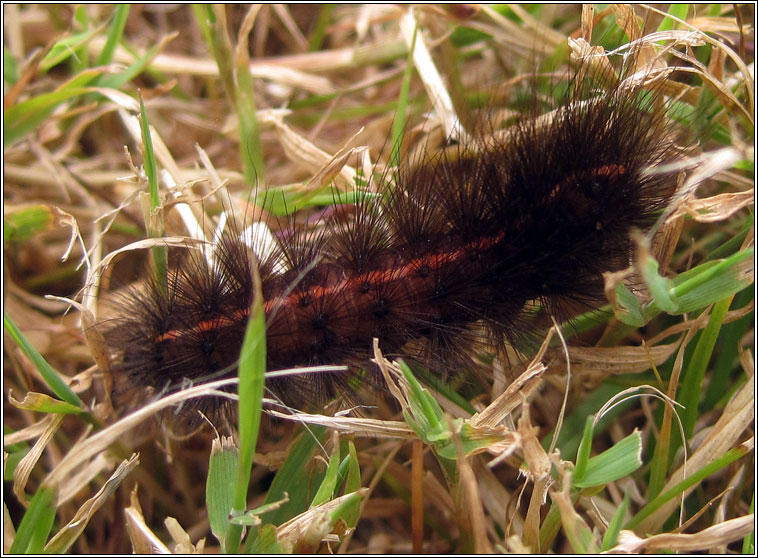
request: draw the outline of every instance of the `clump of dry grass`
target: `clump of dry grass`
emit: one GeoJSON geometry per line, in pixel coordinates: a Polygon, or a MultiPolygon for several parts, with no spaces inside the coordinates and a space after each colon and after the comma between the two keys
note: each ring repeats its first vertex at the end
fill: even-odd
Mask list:
{"type": "Polygon", "coordinates": [[[347,552],[485,552],[664,551],[753,551],[754,455],[754,342],[752,285],[752,248],[753,154],[752,9],[748,6],[696,6],[696,13],[646,11],[643,31],[627,6],[591,14],[574,6],[512,7],[502,12],[489,7],[297,6],[219,7],[5,5],[4,86],[5,444],[4,551],[52,550],[101,553],[212,550],[230,550],[224,507],[243,441],[215,441],[212,431],[179,442],[145,425],[161,409],[221,387],[207,383],[161,399],[122,418],[108,404],[108,355],[92,323],[105,317],[100,302],[115,272],[122,283],[138,279],[150,248],[188,235],[189,208],[202,228],[229,198],[247,200],[255,182],[288,201],[280,209],[328,203],[387,161],[396,115],[408,113],[402,156],[410,157],[417,145],[435,145],[477,116],[465,108],[494,74],[516,89],[536,64],[535,46],[565,76],[569,37],[612,46],[621,44],[619,29],[658,42],[693,40],[682,65],[695,69],[666,80],[673,94],[699,114],[701,127],[714,130],[698,168],[697,193],[679,204],[661,246],[652,248],[665,274],[679,285],[693,277],[730,293],[701,305],[682,294],[680,310],[655,311],[642,325],[631,326],[623,304],[606,308],[602,323],[568,346],[546,342],[537,356],[510,367],[496,360],[485,365],[493,384],[474,400],[422,391],[409,371],[376,355],[401,416],[383,403],[360,418],[301,415],[297,426],[281,420],[263,424],[249,481],[246,508],[271,507],[241,520],[265,525],[255,542],[249,535],[244,550],[316,550],[325,546],[347,552]],[[152,152],[144,147],[140,94],[151,129],[152,152]],[[408,57],[416,23],[419,54],[408,57]],[[409,63],[417,72],[403,90],[409,63]]]}

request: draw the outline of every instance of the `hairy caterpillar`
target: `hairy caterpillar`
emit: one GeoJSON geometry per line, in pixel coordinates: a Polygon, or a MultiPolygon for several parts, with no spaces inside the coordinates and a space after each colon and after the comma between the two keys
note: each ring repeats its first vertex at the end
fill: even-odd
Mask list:
{"type": "MultiPolygon", "coordinates": [[[[494,116],[487,117],[484,134],[460,134],[447,149],[427,140],[428,152],[402,160],[398,167],[374,172],[368,181],[374,188],[356,203],[336,206],[320,225],[284,228],[273,251],[255,255],[249,246],[260,242],[242,242],[239,226],[223,232],[210,259],[205,251],[187,255],[169,274],[165,287],[156,277],[118,299],[123,307],[121,317],[105,324],[107,342],[113,350],[117,394],[143,388],[155,395],[213,378],[233,376],[253,298],[253,267],[260,271],[267,330],[267,367],[269,371],[324,364],[348,364],[354,371],[367,368],[373,338],[377,338],[384,353],[414,360],[434,370],[466,369],[467,358],[460,357],[472,343],[484,339],[486,347],[498,351],[507,344],[523,347],[536,338],[552,320],[561,322],[605,302],[603,273],[625,269],[631,262],[635,229],[651,234],[682,181],[682,145],[696,143],[672,117],[672,69],[661,62],[666,51],[647,39],[617,49],[622,62],[617,74],[609,64],[610,55],[581,42],[574,44],[580,57],[557,104],[540,111],[536,92],[529,99],[530,110],[511,119],[502,130],[494,116]]],[[[275,400],[297,407],[347,392],[350,373],[292,375],[267,382],[275,400]]],[[[207,415],[216,411],[219,401],[209,398],[195,403],[207,415]]],[[[681,32],[668,48],[690,44],[698,38],[681,32]]]]}
{"type": "MultiPolygon", "coordinates": [[[[277,250],[259,260],[267,322],[268,370],[321,364],[366,362],[374,336],[387,353],[424,358],[402,350],[410,340],[426,339],[425,354],[445,358],[470,337],[470,324],[481,323],[493,347],[529,338],[535,331],[530,316],[537,305],[561,321],[573,311],[602,302],[603,272],[620,270],[630,263],[632,229],[649,230],[675,190],[677,170],[655,171],[655,167],[674,162],[679,153],[672,127],[651,78],[636,82],[628,75],[598,94],[596,79],[576,73],[570,99],[543,119],[519,120],[504,133],[471,140],[472,144],[426,155],[419,161],[403,164],[391,176],[385,173],[379,194],[353,205],[351,216],[343,209],[317,233],[303,228],[289,231],[277,250]],[[275,263],[284,260],[286,270],[276,272],[275,263]]],[[[152,280],[145,289],[126,296],[124,314],[105,336],[121,356],[115,371],[128,379],[127,385],[144,385],[157,392],[224,374],[233,375],[253,297],[252,264],[256,258],[237,234],[229,233],[216,245],[213,263],[194,255],[169,275],[166,291],[152,280]]],[[[278,400],[297,405],[314,396],[333,395],[345,375],[298,375],[269,383],[278,400]]]]}

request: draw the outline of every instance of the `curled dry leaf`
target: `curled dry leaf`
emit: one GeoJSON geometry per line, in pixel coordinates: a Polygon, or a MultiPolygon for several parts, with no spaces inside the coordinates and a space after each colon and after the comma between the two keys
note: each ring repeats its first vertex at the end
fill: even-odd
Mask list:
{"type": "MultiPolygon", "coordinates": [[[[664,363],[676,350],[680,345],[679,341],[669,344],[653,346],[622,346],[609,348],[603,347],[569,347],[569,355],[572,373],[592,375],[599,374],[605,376],[616,374],[625,374],[640,373],[649,370],[653,364],[658,366],[664,363]]],[[[559,349],[547,353],[551,357],[550,372],[560,374],[565,373],[566,365],[565,355],[559,349]]]]}
{"type": "Polygon", "coordinates": [[[27,501],[26,497],[25,488],[32,470],[52,437],[58,429],[64,417],[63,415],[48,414],[40,423],[41,432],[38,438],[30,450],[19,462],[15,469],[13,483],[13,491],[19,501],[26,505],[27,501]]]}
{"type": "MultiPolygon", "coordinates": [[[[97,493],[80,506],[73,518],[51,538],[45,547],[45,551],[51,553],[60,553],[67,552],[82,533],[91,519],[113,493],[127,475],[140,463],[136,454],[132,454],[128,460],[124,460],[97,492],[97,493]]],[[[77,489],[82,487],[77,485],[77,489]]]]}
{"type": "Polygon", "coordinates": [[[619,535],[619,542],[616,547],[610,550],[610,553],[640,553],[644,551],[652,552],[659,551],[684,552],[707,551],[719,546],[728,544],[747,536],[754,530],[755,519],[753,514],[751,514],[722,522],[695,533],[660,534],[645,538],[640,537],[631,531],[623,530],[619,535]]]}
{"type": "Polygon", "coordinates": [[[708,198],[687,200],[680,206],[675,215],[688,215],[697,221],[706,223],[719,221],[727,219],[742,208],[754,205],[755,197],[755,193],[753,189],[746,191],[720,194],[708,198]]]}

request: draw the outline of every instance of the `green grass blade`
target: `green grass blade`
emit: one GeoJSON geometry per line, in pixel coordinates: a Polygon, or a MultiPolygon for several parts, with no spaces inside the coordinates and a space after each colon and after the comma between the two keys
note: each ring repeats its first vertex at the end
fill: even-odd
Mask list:
{"type": "Polygon", "coordinates": [[[148,71],[149,73],[153,74],[156,80],[162,83],[166,80],[161,78],[161,76],[150,70],[149,63],[163,47],[165,43],[158,43],[152,47],[143,55],[138,57],[136,53],[132,53],[128,46],[125,46],[126,50],[135,56],[135,61],[124,71],[119,73],[103,75],[98,81],[98,86],[105,88],[120,89],[138,75],[144,71],[148,71]]]}
{"type": "Polygon", "coordinates": [[[262,149],[258,126],[256,105],[254,97],[254,83],[247,57],[242,57],[237,64],[237,87],[236,92],[240,137],[240,147],[247,183],[253,186],[264,182],[262,149]]]}
{"type": "Polygon", "coordinates": [[[79,414],[86,411],[80,407],[51,397],[45,394],[33,392],[28,392],[22,402],[13,403],[18,408],[44,413],[63,414],[79,414]]]}
{"type": "Polygon", "coordinates": [[[354,492],[358,490],[361,486],[360,471],[356,448],[352,440],[348,440],[348,472],[345,484],[345,493],[354,492]]]}
{"type": "MultiPolygon", "coordinates": [[[[344,492],[346,493],[353,493],[361,489],[360,468],[356,449],[352,440],[348,440],[348,469],[344,492]]],[[[360,515],[360,506],[358,502],[353,508],[346,509],[343,515],[343,518],[349,527],[355,527],[360,515]]]]}
{"type": "MultiPolygon", "coordinates": [[[[733,295],[715,304],[711,310],[708,325],[698,334],[696,346],[687,360],[687,364],[681,377],[677,400],[684,408],[680,409],[678,413],[681,421],[685,440],[690,439],[694,432],[695,422],[698,416],[699,404],[704,392],[704,385],[705,373],[711,358],[724,318],[733,299],[733,295]]],[[[670,439],[668,451],[664,451],[666,441],[660,440],[656,450],[656,457],[651,472],[650,489],[649,494],[655,497],[664,486],[666,473],[678,450],[684,442],[677,431],[670,439]]]]}
{"type": "MultiPolygon", "coordinates": [[[[755,316],[754,311],[736,320],[722,325],[717,344],[719,349],[717,358],[710,368],[709,381],[707,389],[702,402],[702,408],[707,410],[712,408],[729,393],[734,376],[733,372],[740,356],[738,347],[742,338],[748,333],[754,322],[755,316]]],[[[751,304],[754,298],[754,292],[746,288],[735,296],[732,303],[731,309],[735,310],[744,308],[751,304]]]]}
{"type": "Polygon", "coordinates": [[[703,384],[705,373],[712,355],[720,329],[733,298],[730,296],[715,304],[710,314],[709,322],[701,334],[687,368],[681,380],[681,391],[677,400],[685,407],[680,414],[685,434],[688,438],[693,435],[695,423],[698,415],[698,407],[703,391],[703,384]]]}
{"type": "Polygon", "coordinates": [[[69,58],[83,46],[85,46],[100,29],[98,26],[89,30],[62,38],[51,49],[40,63],[40,71],[45,72],[69,58]]]}
{"type": "Polygon", "coordinates": [[[192,4],[191,7],[193,15],[203,37],[211,53],[214,53],[213,37],[210,26],[211,22],[215,20],[215,16],[211,7],[205,4],[192,4]]]}
{"type": "Polygon", "coordinates": [[[158,188],[158,178],[157,163],[154,150],[145,107],[141,94],[139,95],[140,111],[140,120],[144,154],[144,166],[146,175],[148,179],[151,208],[155,211],[160,205],[160,196],[158,188]]]}
{"type": "Polygon", "coordinates": [[[13,209],[9,210],[4,217],[3,228],[4,244],[13,243],[20,243],[25,241],[40,233],[51,230],[55,226],[56,220],[52,210],[50,206],[41,204],[13,209]]]}
{"type": "MultiPolygon", "coordinates": [[[[581,442],[581,434],[586,424],[586,417],[591,414],[596,414],[608,400],[617,395],[624,387],[606,383],[588,395],[578,404],[576,408],[565,417],[563,427],[560,432],[556,446],[561,452],[562,459],[574,460],[578,453],[578,449],[581,442]]],[[[593,428],[595,434],[605,431],[613,421],[632,405],[632,401],[628,400],[616,406],[603,416],[593,428]]],[[[541,445],[547,450],[550,446],[554,431],[550,431],[541,441],[541,445]]]]}
{"type": "Polygon", "coordinates": [[[272,525],[264,525],[255,532],[255,537],[249,539],[250,543],[245,546],[245,554],[254,554],[271,555],[291,553],[291,550],[280,543],[277,537],[276,528],[272,525]]]}
{"type": "Polygon", "coordinates": [[[86,72],[74,85],[73,80],[69,85],[53,92],[39,95],[11,106],[4,112],[3,127],[3,143],[6,148],[13,144],[36,129],[45,120],[65,101],[88,93],[91,91],[83,86],[102,73],[100,70],[86,72]]]}
{"type": "Polygon", "coordinates": [[[37,490],[20,524],[10,550],[10,554],[37,554],[41,553],[51,530],[56,515],[55,498],[54,490],[43,486],[37,490]]]}
{"type": "Polygon", "coordinates": [[[32,362],[42,377],[53,392],[61,399],[66,402],[84,410],[85,406],[81,400],[70,388],[62,378],[49,364],[17,327],[8,314],[4,310],[4,327],[26,355],[32,362]]]}
{"type": "Polygon", "coordinates": [[[707,262],[690,271],[682,274],[673,281],[676,285],[674,289],[678,302],[678,313],[691,312],[703,308],[743,289],[753,282],[752,276],[744,273],[745,262],[751,263],[754,256],[754,248],[751,247],[717,262],[707,262]],[[694,274],[695,270],[702,270],[694,274]]]}
{"type": "Polygon", "coordinates": [[[604,485],[629,475],[642,465],[641,453],[642,449],[641,433],[636,430],[634,432],[605,451],[598,455],[589,459],[584,474],[581,478],[574,478],[573,485],[580,488],[584,488],[604,485]]]}
{"type": "Polygon", "coordinates": [[[630,499],[630,493],[625,491],[623,500],[614,514],[612,519],[604,536],[601,551],[607,551],[614,547],[617,543],[619,534],[622,529],[626,519],[626,515],[629,509],[630,499]]]}
{"type": "Polygon", "coordinates": [[[659,274],[659,264],[652,256],[647,255],[641,263],[640,268],[644,282],[655,299],[655,304],[658,309],[671,313],[677,311],[677,302],[674,295],[670,279],[664,277],[659,274]]]}
{"type": "MultiPolygon", "coordinates": [[[[71,49],[71,66],[74,72],[77,73],[89,67],[89,56],[87,44],[85,42],[71,49]]],[[[80,5],[75,8],[73,19],[78,23],[80,27],[86,31],[90,28],[90,23],[86,7],[85,5],[80,5]]]]}
{"type": "Polygon", "coordinates": [[[214,438],[209,461],[209,469],[206,484],[206,504],[211,531],[221,544],[221,552],[226,553],[225,546],[226,538],[230,525],[229,519],[233,506],[234,496],[233,492],[238,468],[238,449],[230,438],[214,438]]]}
{"type": "MultiPolygon", "coordinates": [[[[260,278],[256,269],[254,273],[254,297],[249,320],[246,327],[239,365],[239,434],[240,446],[238,467],[234,493],[234,512],[243,512],[246,507],[248,487],[260,425],[266,366],[266,343],[265,320],[260,278]]],[[[227,550],[231,553],[237,552],[240,542],[241,526],[231,525],[227,534],[227,550]]]]}
{"type": "Polygon", "coordinates": [[[399,164],[400,152],[406,125],[406,112],[408,104],[408,98],[413,68],[413,52],[414,54],[418,30],[418,25],[414,29],[414,33],[406,62],[406,66],[398,100],[398,104],[393,123],[391,141],[392,148],[389,159],[389,163],[390,167],[397,167],[399,164]]]}
{"type": "Polygon", "coordinates": [[[299,440],[293,444],[285,461],[275,476],[263,503],[269,503],[282,499],[286,491],[289,497],[289,501],[276,510],[266,514],[266,520],[278,526],[306,510],[310,501],[312,486],[317,486],[322,480],[324,473],[312,473],[311,468],[314,452],[319,450],[326,437],[326,431],[325,427],[315,426],[302,433],[299,440]]]}
{"type": "Polygon", "coordinates": [[[639,327],[645,324],[646,320],[642,307],[636,295],[627,287],[623,283],[619,283],[616,287],[615,291],[617,304],[613,306],[615,317],[625,324],[635,327],[639,327]]]}
{"type": "Polygon", "coordinates": [[[208,9],[208,25],[210,29],[212,39],[209,45],[219,69],[219,74],[224,85],[225,91],[232,105],[235,106],[236,101],[234,72],[232,46],[228,31],[225,12],[226,8],[222,5],[214,5],[208,9]]]}
{"type": "Polygon", "coordinates": [[[339,478],[338,474],[340,462],[340,458],[339,443],[337,443],[337,438],[336,433],[333,437],[335,440],[333,453],[330,457],[325,476],[319,488],[310,505],[311,508],[315,507],[332,499],[334,496],[339,478]]]}
{"type": "MultiPolygon", "coordinates": [[[[668,10],[668,14],[686,21],[690,4],[671,4],[668,10]]],[[[663,19],[658,27],[658,31],[667,31],[679,26],[673,19],[667,17],[663,19]]]]}
{"type": "Polygon", "coordinates": [[[582,438],[581,439],[577,455],[575,468],[574,471],[574,480],[583,478],[586,472],[588,463],[590,458],[592,442],[594,416],[589,415],[586,420],[582,438]]]}
{"type": "Polygon", "coordinates": [[[701,469],[695,472],[667,491],[659,495],[642,508],[630,521],[625,527],[625,529],[633,529],[640,523],[667,502],[676,497],[712,474],[722,469],[743,456],[748,451],[743,447],[738,447],[730,450],[701,469]]]}
{"type": "Polygon", "coordinates": [[[115,7],[112,21],[107,35],[106,42],[95,63],[98,66],[109,64],[112,61],[116,48],[122,37],[125,26],[128,16],[130,8],[130,4],[120,4],[115,7]]]}
{"type": "MultiPolygon", "coordinates": [[[[147,228],[150,238],[160,238],[163,234],[163,225],[159,213],[161,209],[161,203],[159,189],[157,163],[145,107],[140,93],[139,97],[140,109],[140,122],[143,144],[144,168],[148,181],[151,211],[147,228]]],[[[168,251],[166,246],[157,246],[151,249],[157,275],[160,284],[165,291],[166,287],[168,264],[168,251]]]]}
{"type": "Polygon", "coordinates": [[[308,52],[315,52],[321,49],[323,44],[335,5],[333,4],[324,4],[319,11],[318,18],[311,34],[308,44],[308,52]]]}

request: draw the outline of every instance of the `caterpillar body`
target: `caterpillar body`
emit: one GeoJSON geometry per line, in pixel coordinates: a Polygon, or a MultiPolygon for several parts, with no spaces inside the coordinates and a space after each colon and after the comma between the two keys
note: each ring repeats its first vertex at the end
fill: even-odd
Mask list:
{"type": "MultiPolygon", "coordinates": [[[[236,233],[224,234],[211,261],[194,255],[170,273],[165,290],[156,281],[122,298],[123,314],[105,334],[116,353],[114,372],[128,391],[141,384],[154,393],[221,375],[234,375],[254,293],[252,265],[260,271],[267,325],[267,362],[269,371],[318,364],[350,364],[356,367],[368,362],[373,338],[378,338],[384,352],[422,360],[445,361],[473,336],[470,325],[477,324],[494,347],[526,340],[536,333],[533,317],[536,308],[562,321],[578,309],[595,306],[603,301],[603,272],[622,269],[630,264],[632,229],[649,230],[676,189],[676,171],[655,171],[680,156],[673,129],[656,90],[625,78],[599,93],[594,80],[577,71],[570,99],[546,116],[519,120],[503,134],[493,133],[456,148],[439,151],[386,173],[378,195],[366,197],[349,210],[337,208],[335,217],[317,232],[302,227],[291,230],[274,253],[257,258],[236,233]],[[408,348],[408,341],[425,339],[422,350],[408,348]]],[[[308,374],[272,380],[267,383],[277,399],[292,405],[331,396],[346,384],[346,374],[308,374]]],[[[218,404],[209,399],[196,405],[208,415],[218,404]]]]}

